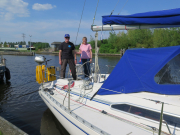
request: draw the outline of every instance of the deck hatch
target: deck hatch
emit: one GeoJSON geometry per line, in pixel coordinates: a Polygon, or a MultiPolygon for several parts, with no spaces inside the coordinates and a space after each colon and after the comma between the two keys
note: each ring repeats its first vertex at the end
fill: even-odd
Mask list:
{"type": "MultiPolygon", "coordinates": [[[[126,112],[131,114],[136,115],[149,119],[157,121],[159,121],[160,117],[160,112],[157,112],[143,108],[138,107],[127,104],[114,104],[110,106],[112,107],[111,108],[126,112]]],[[[178,127],[180,128],[180,118],[178,117],[173,116],[165,114],[163,114],[163,118],[168,124],[173,126],[178,127]]]]}

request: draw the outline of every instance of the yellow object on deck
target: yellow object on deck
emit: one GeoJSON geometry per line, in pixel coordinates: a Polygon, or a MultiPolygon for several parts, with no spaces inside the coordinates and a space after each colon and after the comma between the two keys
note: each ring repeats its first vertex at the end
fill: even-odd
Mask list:
{"type": "Polygon", "coordinates": [[[37,65],[39,66],[36,66],[36,83],[37,81],[40,85],[43,81],[42,76],[42,69],[41,65],[37,65]]]}
{"type": "Polygon", "coordinates": [[[47,75],[45,67],[47,66],[43,65],[42,64],[42,69],[43,75],[42,73],[44,82],[47,82],[47,75]]]}
{"type": "Polygon", "coordinates": [[[56,80],[55,71],[55,67],[53,66],[49,67],[47,69],[48,78],[48,81],[52,81],[56,80]]]}

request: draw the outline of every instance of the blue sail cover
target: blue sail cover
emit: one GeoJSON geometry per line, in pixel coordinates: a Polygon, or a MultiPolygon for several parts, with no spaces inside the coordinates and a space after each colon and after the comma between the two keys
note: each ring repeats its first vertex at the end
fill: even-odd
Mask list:
{"type": "Polygon", "coordinates": [[[123,25],[180,25],[180,8],[175,9],[167,10],[157,11],[149,12],[133,14],[133,15],[111,15],[102,16],[102,21],[103,25],[109,24],[110,25],[116,24],[123,25]]]}
{"type": "Polygon", "coordinates": [[[157,84],[154,79],[155,75],[173,58],[179,54],[180,54],[180,46],[174,46],[172,47],[167,47],[155,48],[145,49],[127,50],[108,78],[107,79],[97,93],[99,95],[107,95],[114,94],[129,93],[140,92],[144,91],[162,94],[173,95],[179,95],[180,93],[180,85],[178,84],[157,84]]]}

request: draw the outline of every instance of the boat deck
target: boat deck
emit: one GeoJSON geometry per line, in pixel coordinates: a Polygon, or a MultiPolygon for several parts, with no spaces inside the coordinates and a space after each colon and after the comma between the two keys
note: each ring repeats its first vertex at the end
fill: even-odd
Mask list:
{"type": "MultiPolygon", "coordinates": [[[[111,105],[115,103],[128,103],[129,105],[131,101],[134,105],[137,104],[140,106],[152,107],[156,110],[161,111],[161,104],[157,104],[156,102],[149,100],[149,94],[152,100],[157,100],[163,101],[166,103],[172,103],[170,104],[166,104],[164,109],[165,113],[169,112],[171,114],[177,117],[179,110],[180,109],[176,110],[176,114],[173,114],[175,112],[172,110],[179,108],[175,103],[179,100],[179,96],[167,96],[156,94],[143,92],[141,93],[112,95],[104,96],[100,96],[98,95],[94,97],[92,101],[88,100],[97,92],[97,90],[101,87],[102,83],[95,83],[93,89],[94,90],[87,90],[87,93],[91,92],[84,97],[86,98],[80,98],[79,94],[81,93],[81,87],[84,82],[81,80],[77,81],[76,80],[70,95],[70,107],[71,113],[73,113],[72,117],[79,121],[88,127],[92,129],[92,126],[101,132],[102,131],[108,134],[115,134],[119,133],[133,135],[141,133],[142,134],[158,134],[159,122],[157,121],[148,120],[147,118],[144,118],[137,115],[134,115],[115,110],[111,108],[111,105]],[[105,99],[110,99],[109,101],[105,99]]],[[[64,86],[68,84],[68,80],[64,79],[59,79],[52,83],[45,83],[44,86],[45,88],[49,88],[53,91],[54,95],[52,95],[48,92],[44,92],[50,96],[48,97],[53,97],[54,100],[59,103],[66,108],[64,111],[68,109],[68,95],[66,90],[60,90],[64,86]]],[[[180,134],[179,128],[169,125],[172,133],[180,134]]],[[[163,134],[168,134],[167,126],[163,123],[163,134]]]]}
{"type": "MultiPolygon", "coordinates": [[[[106,114],[106,112],[102,112],[102,110],[100,109],[94,108],[84,104],[80,103],[76,101],[78,99],[77,96],[71,97],[74,95],[71,95],[70,106],[70,111],[77,115],[79,120],[82,120],[84,124],[88,126],[90,122],[95,128],[95,125],[98,129],[102,129],[105,132],[111,134],[115,134],[119,133],[128,135],[147,134],[145,135],[152,134],[153,134],[153,130],[149,127],[147,127],[143,125],[137,124],[133,122],[127,121],[121,118],[113,117],[106,114]],[[74,99],[75,98],[77,99],[74,99]]],[[[68,95],[65,99],[66,93],[66,92],[61,90],[55,89],[57,90],[53,90],[54,94],[55,95],[51,95],[55,100],[62,104],[65,97],[64,105],[67,109],[68,107],[68,95]]],[[[85,100],[84,102],[86,102],[85,100]]]]}

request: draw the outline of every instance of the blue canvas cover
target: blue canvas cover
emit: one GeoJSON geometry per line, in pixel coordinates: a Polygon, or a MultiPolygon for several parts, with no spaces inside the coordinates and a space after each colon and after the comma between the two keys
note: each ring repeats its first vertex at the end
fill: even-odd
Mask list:
{"type": "Polygon", "coordinates": [[[172,47],[167,47],[155,48],[145,49],[127,50],[108,78],[107,79],[97,93],[97,94],[102,95],[118,94],[125,93],[129,93],[140,92],[144,91],[162,94],[173,95],[179,95],[180,93],[180,85],[178,84],[157,84],[154,79],[155,76],[169,61],[180,53],[180,46],[174,46],[172,47]]]}
{"type": "Polygon", "coordinates": [[[123,25],[156,25],[180,25],[180,8],[178,8],[176,9],[167,10],[157,11],[149,12],[133,14],[131,15],[111,15],[102,16],[102,21],[103,25],[109,24],[110,25],[116,24],[123,25]]]}

